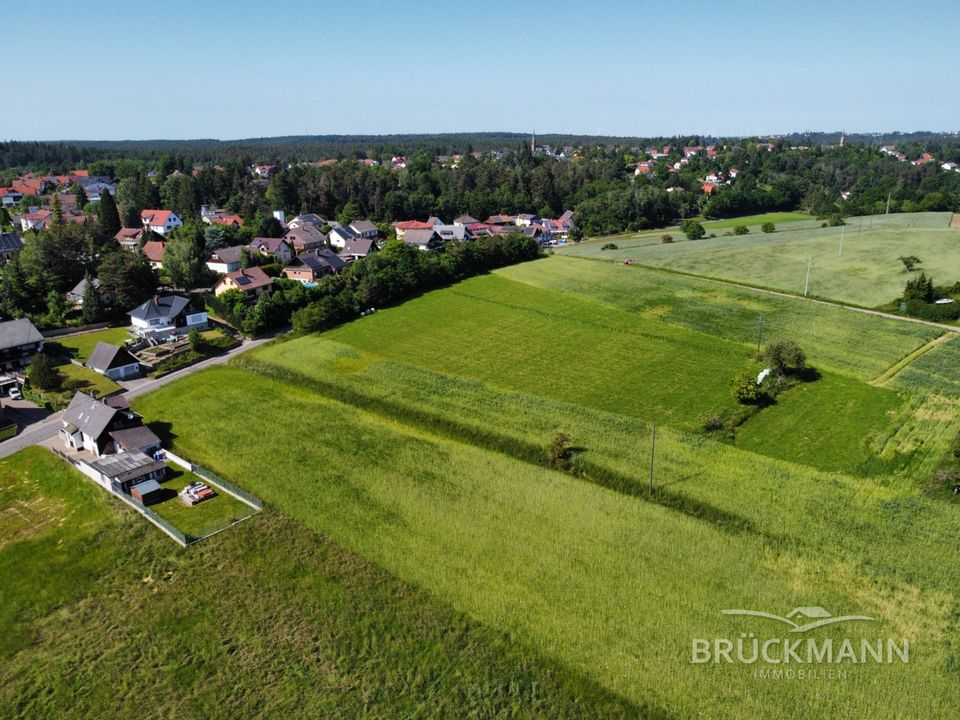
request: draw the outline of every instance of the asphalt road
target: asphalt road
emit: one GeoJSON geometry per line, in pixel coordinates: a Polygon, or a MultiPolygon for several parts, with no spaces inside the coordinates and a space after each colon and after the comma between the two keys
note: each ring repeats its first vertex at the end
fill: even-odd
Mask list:
{"type": "MultiPolygon", "coordinates": [[[[0,443],[0,458],[4,458],[32,445],[40,443],[55,437],[60,429],[62,411],[48,414],[43,410],[22,401],[3,407],[8,416],[21,424],[22,430],[18,435],[0,443]]],[[[223,354],[212,357],[188,367],[159,378],[144,378],[121,382],[121,386],[125,388],[124,396],[131,400],[205,368],[223,364],[239,354],[255,348],[270,340],[272,336],[253,340],[249,340],[223,354]]]]}

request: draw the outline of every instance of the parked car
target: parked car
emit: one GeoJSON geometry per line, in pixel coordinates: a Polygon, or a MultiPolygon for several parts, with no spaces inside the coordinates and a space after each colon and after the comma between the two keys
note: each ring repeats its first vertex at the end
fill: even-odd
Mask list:
{"type": "Polygon", "coordinates": [[[10,398],[15,400],[19,400],[23,399],[21,391],[16,385],[10,389],[8,394],[10,398]]]}

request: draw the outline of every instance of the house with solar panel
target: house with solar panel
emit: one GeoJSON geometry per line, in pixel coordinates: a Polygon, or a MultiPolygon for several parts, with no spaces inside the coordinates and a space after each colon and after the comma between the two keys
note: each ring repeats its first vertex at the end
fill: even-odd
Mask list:
{"type": "Polygon", "coordinates": [[[246,299],[254,300],[263,293],[271,290],[273,286],[273,279],[263,270],[259,267],[254,266],[249,268],[241,269],[226,274],[217,281],[213,288],[214,295],[219,296],[231,290],[236,290],[242,292],[246,299]]]}

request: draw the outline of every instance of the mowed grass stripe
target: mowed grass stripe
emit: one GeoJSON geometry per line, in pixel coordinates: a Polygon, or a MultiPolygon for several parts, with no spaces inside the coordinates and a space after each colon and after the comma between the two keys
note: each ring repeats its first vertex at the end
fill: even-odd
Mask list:
{"type": "MultiPolygon", "coordinates": [[[[320,399],[301,388],[227,367],[196,374],[137,401],[148,418],[172,423],[180,451],[251,489],[269,502],[492,627],[505,631],[630,699],[645,699],[680,715],[818,718],[868,714],[880,718],[916,713],[937,717],[953,705],[955,683],[941,671],[948,659],[944,639],[956,635],[949,613],[955,597],[898,583],[875,584],[845,563],[773,551],[760,540],[725,534],[707,524],[565,476],[458,443],[442,440],[344,405],[320,399]],[[689,664],[690,638],[734,635],[749,628],[719,614],[723,607],[789,608],[814,602],[882,617],[925,649],[905,672],[863,666],[848,684],[760,683],[730,668],[703,668],[689,664]],[[221,407],[241,404],[257,397],[257,422],[238,425],[221,407]]],[[[874,631],[850,625],[842,631],[853,639],[874,631]]]]}

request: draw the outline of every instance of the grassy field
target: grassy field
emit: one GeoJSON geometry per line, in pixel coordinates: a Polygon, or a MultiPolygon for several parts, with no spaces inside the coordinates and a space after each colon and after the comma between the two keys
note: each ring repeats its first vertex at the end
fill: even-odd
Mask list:
{"type": "Polygon", "coordinates": [[[515,641],[482,626],[276,511],[267,511],[208,542],[181,551],[148,523],[47,451],[35,447],[0,462],[0,708],[4,717],[54,718],[131,717],[235,718],[240,717],[337,718],[436,717],[555,718],[666,716],[624,700],[515,641]]]}
{"type": "Polygon", "coordinates": [[[532,263],[527,263],[498,270],[496,274],[515,281],[594,300],[644,317],[687,328],[756,348],[760,314],[763,318],[763,340],[792,339],[804,349],[813,365],[863,380],[870,380],[940,334],[940,330],[917,324],[879,318],[838,308],[819,305],[794,298],[780,297],[691,277],[633,266],[585,261],[563,256],[555,256],[532,263]]]}
{"type": "MultiPolygon", "coordinates": [[[[819,226],[820,222],[805,213],[795,212],[774,212],[730,219],[714,220],[705,220],[698,218],[708,232],[718,232],[740,225],[746,225],[754,231],[759,232],[762,225],[767,222],[773,222],[778,225],[784,223],[796,228],[795,223],[803,222],[810,227],[819,226]]],[[[586,248],[596,244],[602,245],[611,242],[618,243],[622,240],[630,241],[634,244],[653,244],[660,243],[662,235],[669,234],[673,236],[675,240],[681,240],[684,236],[677,226],[636,232],[626,232],[613,235],[591,237],[577,247],[586,248]]]]}
{"type": "Polygon", "coordinates": [[[61,384],[59,389],[50,391],[31,390],[31,394],[35,396],[42,402],[49,402],[55,410],[65,408],[78,390],[87,393],[95,392],[101,397],[117,392],[121,389],[119,385],[105,376],[85,367],[78,366],[68,362],[55,367],[61,377],[61,384]]]}
{"type": "Polygon", "coordinates": [[[119,327],[59,338],[54,338],[50,341],[59,345],[71,352],[71,357],[84,363],[93,351],[98,342],[103,342],[114,345],[123,346],[126,339],[131,337],[127,327],[119,327]]]}
{"type": "MultiPolygon", "coordinates": [[[[905,570],[921,583],[858,570],[861,558],[848,549],[848,559],[793,550],[756,532],[727,532],[711,522],[472,445],[460,443],[316,395],[299,383],[275,380],[240,369],[220,368],[192,376],[140,400],[136,406],[149,417],[172,423],[178,448],[227,477],[240,478],[265,500],[466,613],[582,673],[631,702],[647,702],[679,716],[729,716],[810,718],[861,715],[895,717],[911,712],[937,717],[956,701],[956,684],[948,672],[948,642],[956,642],[955,593],[932,587],[955,575],[948,566],[924,563],[933,575],[915,566],[905,570]],[[688,660],[690,637],[718,637],[747,630],[720,615],[721,607],[776,607],[809,604],[812,598],[827,608],[852,608],[884,618],[893,632],[909,635],[923,651],[907,671],[862,667],[851,684],[759,684],[742,669],[693,667],[688,660]],[[254,394],[259,399],[259,424],[239,427],[217,408],[254,394]],[[310,434],[263,433],[260,427],[336,427],[320,441],[310,434]]],[[[903,543],[884,536],[912,519],[916,506],[909,504],[879,521],[881,534],[871,551],[880,554],[903,552],[903,543]]]]}
{"type": "MultiPolygon", "coordinates": [[[[167,672],[146,688],[164,716],[251,713],[351,717],[688,717],[841,718],[949,717],[960,700],[960,586],[958,579],[960,501],[924,491],[934,468],[960,429],[959,348],[952,339],[917,355],[940,331],[654,270],[556,256],[460,283],[318,335],[271,343],[221,366],[193,374],[134,402],[169,447],[265,499],[267,510],[201,546],[181,552],[147,524],[91,526],[84,542],[97,548],[123,532],[138,538],[37,612],[13,609],[23,629],[0,673],[0,697],[35,715],[54,715],[66,705],[68,679],[86,691],[74,713],[125,714],[117,703],[136,694],[133,678],[108,696],[89,677],[97,663],[78,661],[78,639],[125,607],[140,621],[114,622],[102,654],[111,669],[135,656],[167,672]],[[908,638],[910,665],[857,665],[843,681],[763,681],[748,666],[690,664],[691,639],[778,635],[777,629],[725,617],[722,608],[752,608],[780,614],[811,605],[874,617],[875,622],[820,628],[816,638],[908,638]],[[757,316],[763,313],[766,340],[781,336],[799,341],[822,378],[790,389],[739,427],[732,443],[703,436],[699,413],[734,408],[728,380],[753,362],[757,316]],[[547,446],[558,432],[570,433],[572,454],[560,467],[547,460],[547,446]],[[223,708],[206,694],[228,684],[244,691],[223,708]],[[109,603],[93,603],[92,577],[106,578],[109,603]],[[648,482],[652,422],[658,423],[652,492],[648,482]],[[71,619],[71,633],[50,631],[63,616],[71,619]],[[239,417],[223,408],[256,408],[239,417]],[[410,626],[394,619],[409,610],[410,626]]],[[[18,494],[32,491],[15,459],[0,464],[18,494]]],[[[20,596],[30,599],[36,581],[26,576],[20,596]]],[[[37,532],[19,519],[16,532],[37,532]]],[[[110,505],[111,517],[132,515],[110,505]]]]}
{"type": "Polygon", "coordinates": [[[470,279],[440,293],[431,293],[333,331],[330,338],[402,361],[560,400],[691,427],[700,413],[733,404],[729,380],[750,361],[750,351],[741,345],[632,314],[593,301],[514,282],[496,274],[470,279]]]}
{"type": "Polygon", "coordinates": [[[635,263],[803,294],[808,260],[813,259],[809,291],[810,295],[871,307],[885,304],[900,296],[908,275],[897,258],[902,255],[915,255],[923,259],[923,269],[941,283],[948,284],[960,279],[960,230],[949,229],[950,213],[918,213],[848,219],[845,227],[823,228],[818,227],[786,228],[769,235],[753,231],[747,236],[720,237],[666,244],[650,244],[647,240],[617,241],[618,250],[603,251],[598,243],[568,246],[557,251],[563,254],[612,260],[633,259],[635,263]],[[841,235],[844,239],[842,255],[838,255],[841,235]]]}

